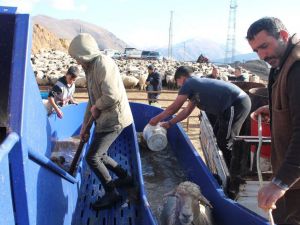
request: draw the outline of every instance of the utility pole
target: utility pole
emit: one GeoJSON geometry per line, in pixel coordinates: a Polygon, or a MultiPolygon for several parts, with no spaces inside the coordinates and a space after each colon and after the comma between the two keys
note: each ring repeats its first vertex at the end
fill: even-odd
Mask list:
{"type": "Polygon", "coordinates": [[[184,47],[183,45],[184,49],[184,56],[183,61],[186,61],[186,42],[184,42],[184,47]]]}
{"type": "Polygon", "coordinates": [[[232,63],[234,62],[235,50],[235,45],[236,27],[236,19],[237,1],[235,0],[230,0],[229,21],[228,19],[228,23],[227,37],[226,46],[224,63],[232,63]]]}
{"type": "Polygon", "coordinates": [[[173,56],[172,54],[173,54],[172,50],[173,40],[173,11],[169,12],[171,13],[170,21],[169,32],[169,37],[168,52],[168,59],[171,60],[172,60],[173,56]]]}

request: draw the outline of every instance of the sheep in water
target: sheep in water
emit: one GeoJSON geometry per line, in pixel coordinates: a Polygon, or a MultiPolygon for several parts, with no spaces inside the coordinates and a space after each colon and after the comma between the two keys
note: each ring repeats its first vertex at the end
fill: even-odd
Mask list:
{"type": "Polygon", "coordinates": [[[161,225],[213,225],[213,221],[211,213],[211,209],[212,207],[208,200],[203,196],[200,190],[199,186],[191,182],[188,181],[180,183],[172,192],[166,194],[164,204],[160,216],[161,225]]]}

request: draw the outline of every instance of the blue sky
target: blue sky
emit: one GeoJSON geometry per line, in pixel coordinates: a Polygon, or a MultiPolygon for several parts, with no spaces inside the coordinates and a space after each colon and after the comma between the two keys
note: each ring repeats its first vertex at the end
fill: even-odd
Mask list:
{"type": "MultiPolygon", "coordinates": [[[[173,43],[181,42],[193,38],[207,38],[222,44],[226,43],[228,21],[230,0],[121,0],[0,0],[0,5],[15,5],[19,6],[20,12],[29,12],[33,15],[43,14],[60,19],[78,19],[98,25],[110,31],[129,44],[142,48],[160,47],[168,45],[168,32],[170,20],[170,11],[174,10],[173,29],[173,43]]],[[[236,34],[236,50],[242,52],[252,52],[245,38],[246,32],[250,24],[256,20],[264,16],[275,16],[279,18],[284,22],[291,33],[299,32],[300,28],[300,0],[237,0],[238,6],[237,11],[236,34]]]]}

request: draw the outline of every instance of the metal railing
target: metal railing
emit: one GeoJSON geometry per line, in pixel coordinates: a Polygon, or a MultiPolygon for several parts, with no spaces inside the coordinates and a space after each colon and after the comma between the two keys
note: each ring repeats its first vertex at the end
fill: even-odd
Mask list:
{"type": "Polygon", "coordinates": [[[0,147],[0,163],[4,157],[9,154],[9,153],[13,148],[15,145],[19,140],[19,135],[17,133],[13,132],[11,132],[5,139],[1,144],[0,147]]]}

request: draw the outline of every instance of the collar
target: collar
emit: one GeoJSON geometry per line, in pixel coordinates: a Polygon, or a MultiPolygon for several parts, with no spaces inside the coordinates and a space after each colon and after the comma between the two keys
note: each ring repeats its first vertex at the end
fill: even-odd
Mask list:
{"type": "Polygon", "coordinates": [[[289,39],[287,47],[284,54],[283,55],[282,59],[279,65],[275,70],[279,71],[282,67],[286,60],[290,54],[292,50],[295,46],[296,44],[300,42],[300,39],[299,39],[297,34],[293,34],[289,39]]]}

